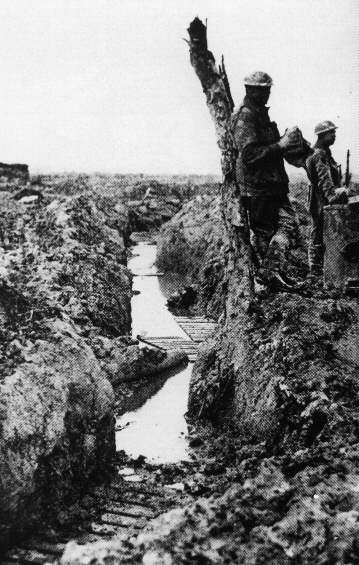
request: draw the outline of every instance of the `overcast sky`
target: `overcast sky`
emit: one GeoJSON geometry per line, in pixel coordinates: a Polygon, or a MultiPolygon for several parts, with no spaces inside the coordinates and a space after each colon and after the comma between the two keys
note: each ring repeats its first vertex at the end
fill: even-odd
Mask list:
{"type": "Polygon", "coordinates": [[[220,173],[219,156],[212,124],[198,80],[190,66],[187,46],[183,40],[189,23],[196,15],[207,20],[209,45],[217,59],[224,54],[233,96],[237,104],[243,97],[243,77],[253,70],[265,70],[273,77],[275,85],[269,102],[271,115],[283,133],[285,127],[299,125],[308,141],[314,142],[313,128],[316,122],[325,119],[333,120],[339,127],[333,153],[339,162],[344,162],[346,149],[351,147],[353,171],[359,172],[358,155],[358,47],[358,40],[359,2],[354,0],[55,0],[0,0],[1,27],[0,42],[2,79],[0,92],[2,132],[0,136],[0,161],[29,163],[31,171],[84,171],[164,173],[220,173]]]}

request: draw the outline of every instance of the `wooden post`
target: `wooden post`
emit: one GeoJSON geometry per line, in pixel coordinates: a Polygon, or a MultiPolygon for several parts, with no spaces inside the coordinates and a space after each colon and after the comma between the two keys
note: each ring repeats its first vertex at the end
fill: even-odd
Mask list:
{"type": "Polygon", "coordinates": [[[325,246],[324,269],[324,281],[327,286],[333,286],[338,289],[345,290],[350,280],[354,281],[359,279],[359,207],[338,204],[324,207],[324,242],[325,246]]]}

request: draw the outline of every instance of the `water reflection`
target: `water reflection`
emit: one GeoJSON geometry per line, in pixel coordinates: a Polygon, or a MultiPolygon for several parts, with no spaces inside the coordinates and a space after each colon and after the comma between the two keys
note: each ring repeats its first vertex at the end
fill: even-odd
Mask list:
{"type": "MultiPolygon", "coordinates": [[[[135,276],[133,282],[133,290],[141,292],[132,297],[131,305],[132,309],[132,334],[134,338],[139,334],[145,336],[177,336],[189,339],[188,337],[178,325],[166,307],[167,296],[163,293],[163,288],[167,288],[168,293],[171,286],[172,276],[167,277],[147,276],[154,275],[157,271],[154,264],[156,256],[156,245],[143,243],[139,243],[134,249],[136,255],[131,258],[128,263],[129,268],[135,276]],[[164,280],[168,280],[167,287],[164,280]]],[[[178,277],[176,281],[178,285],[178,277]]]]}
{"type": "Polygon", "coordinates": [[[187,409],[187,402],[192,363],[176,375],[167,380],[159,392],[147,400],[143,406],[136,410],[127,413],[117,419],[117,426],[124,428],[116,434],[116,448],[125,450],[132,457],[143,455],[152,461],[160,463],[175,462],[188,459],[186,435],[188,431],[184,415],[187,409]]]}

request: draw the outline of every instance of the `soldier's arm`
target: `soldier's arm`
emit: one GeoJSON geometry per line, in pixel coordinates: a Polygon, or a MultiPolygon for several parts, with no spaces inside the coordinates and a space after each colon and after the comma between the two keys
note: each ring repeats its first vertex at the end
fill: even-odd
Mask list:
{"type": "Polygon", "coordinates": [[[242,154],[242,159],[245,164],[254,164],[258,162],[265,161],[274,156],[282,153],[280,146],[276,143],[264,145],[259,142],[258,136],[256,130],[252,121],[247,119],[246,116],[240,116],[237,122],[234,135],[237,147],[242,154]]]}

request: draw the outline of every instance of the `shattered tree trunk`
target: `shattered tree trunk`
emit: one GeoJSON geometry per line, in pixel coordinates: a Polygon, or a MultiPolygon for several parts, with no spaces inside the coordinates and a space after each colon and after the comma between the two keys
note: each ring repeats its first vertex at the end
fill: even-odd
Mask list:
{"type": "MultiPolygon", "coordinates": [[[[222,215],[231,244],[231,256],[229,260],[238,274],[238,283],[241,287],[242,295],[248,306],[254,301],[253,288],[253,277],[247,213],[242,206],[235,180],[236,149],[231,129],[231,118],[234,104],[231,96],[229,84],[222,56],[222,66],[217,67],[213,54],[207,48],[207,29],[200,19],[195,18],[191,23],[188,29],[189,36],[190,58],[191,63],[200,81],[206,97],[207,105],[214,123],[217,137],[217,143],[221,151],[221,164],[223,176],[223,181],[221,189],[221,199],[222,215]],[[238,210],[240,220],[238,226],[234,226],[232,220],[235,210],[238,210]]],[[[228,303],[227,308],[227,316],[231,314],[232,310],[238,309],[239,305],[228,303]]]]}

